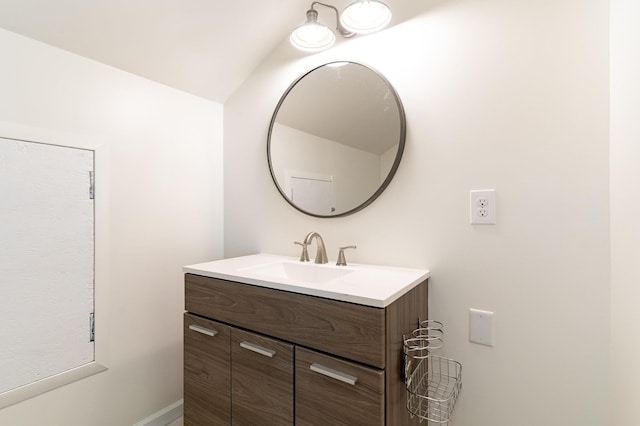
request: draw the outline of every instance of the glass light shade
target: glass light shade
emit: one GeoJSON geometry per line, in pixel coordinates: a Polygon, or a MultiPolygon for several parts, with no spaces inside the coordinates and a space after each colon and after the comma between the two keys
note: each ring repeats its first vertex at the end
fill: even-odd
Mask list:
{"type": "Polygon", "coordinates": [[[320,51],[328,48],[334,44],[335,40],[335,35],[332,30],[325,26],[316,22],[308,22],[294,29],[290,37],[290,41],[293,45],[295,47],[301,50],[311,52],[320,51]]]}
{"type": "Polygon", "coordinates": [[[348,6],[341,15],[340,20],[341,24],[348,30],[355,33],[362,34],[370,33],[380,30],[389,24],[392,16],[391,10],[383,2],[376,0],[357,0],[348,6]]]}

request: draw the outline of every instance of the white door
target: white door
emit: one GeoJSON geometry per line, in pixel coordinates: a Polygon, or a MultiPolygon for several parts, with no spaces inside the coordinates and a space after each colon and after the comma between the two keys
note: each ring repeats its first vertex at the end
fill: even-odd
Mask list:
{"type": "Polygon", "coordinates": [[[331,215],[334,210],[333,199],[333,183],[329,180],[314,179],[295,177],[291,177],[291,199],[295,205],[307,212],[320,215],[331,215]]]}
{"type": "Polygon", "coordinates": [[[94,168],[94,151],[0,138],[0,393],[84,365],[94,360],[94,345],[92,337],[92,320],[94,301],[94,204],[92,197],[91,178],[94,168]]]}

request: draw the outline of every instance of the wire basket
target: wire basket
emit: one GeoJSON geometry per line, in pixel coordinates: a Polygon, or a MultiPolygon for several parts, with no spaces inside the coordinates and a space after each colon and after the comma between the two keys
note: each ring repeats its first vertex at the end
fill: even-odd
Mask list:
{"type": "Polygon", "coordinates": [[[417,416],[421,422],[425,420],[439,424],[446,425],[450,419],[462,384],[461,379],[462,365],[455,360],[429,354],[432,350],[440,348],[443,342],[443,331],[441,322],[432,321],[421,321],[418,328],[412,332],[411,337],[405,338],[403,347],[405,380],[407,395],[407,409],[412,417],[417,416]]]}

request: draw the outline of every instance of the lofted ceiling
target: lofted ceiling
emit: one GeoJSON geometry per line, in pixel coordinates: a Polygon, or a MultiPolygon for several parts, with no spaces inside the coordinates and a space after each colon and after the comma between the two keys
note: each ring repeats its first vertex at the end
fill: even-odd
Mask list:
{"type": "Polygon", "coordinates": [[[392,148],[396,150],[402,133],[401,112],[398,108],[396,94],[381,75],[365,67],[344,62],[335,62],[318,68],[307,74],[292,87],[277,110],[276,123],[335,142],[380,156],[392,148]]]}
{"type": "MultiPolygon", "coordinates": [[[[0,27],[96,61],[223,104],[273,49],[286,40],[293,29],[304,22],[306,11],[313,0],[16,0],[0,0],[0,27]]],[[[391,26],[418,14],[443,0],[384,0],[394,12],[391,26]]],[[[335,26],[335,14],[327,7],[316,7],[321,22],[329,26],[335,26]]],[[[353,0],[332,0],[327,2],[341,11],[353,0]]]]}
{"type": "MultiPolygon", "coordinates": [[[[219,103],[224,103],[276,47],[287,40],[291,31],[305,21],[305,14],[313,0],[11,0],[0,0],[0,27],[13,32],[116,68],[219,103]]],[[[286,116],[282,116],[283,123],[294,123],[323,138],[339,141],[366,140],[369,147],[376,139],[381,141],[375,152],[379,154],[389,149],[385,141],[398,139],[368,125],[354,126],[355,117],[362,121],[383,123],[386,118],[376,116],[348,102],[343,102],[326,109],[333,112],[324,122],[315,115],[305,114],[306,109],[297,106],[286,116]],[[337,123],[342,123],[342,133],[336,134],[337,123]],[[339,116],[349,117],[351,121],[345,123],[339,116]],[[352,132],[368,130],[357,137],[352,132]]],[[[428,4],[424,1],[384,0],[394,12],[391,26],[420,13],[428,4]]],[[[356,92],[358,84],[352,83],[353,88],[345,87],[346,82],[340,86],[345,93],[325,94],[331,100],[363,97],[356,92]]],[[[336,25],[336,16],[329,6],[317,7],[320,22],[331,27],[336,25]]],[[[352,0],[332,0],[327,3],[342,11],[352,0]]],[[[395,124],[381,127],[392,133],[398,130],[395,124]]],[[[382,106],[379,111],[386,111],[390,107],[382,106]]]]}
{"type": "Polygon", "coordinates": [[[214,101],[222,103],[237,89],[259,63],[279,44],[288,37],[289,32],[304,21],[305,13],[311,2],[306,0],[40,0],[0,0],[0,27],[25,36],[123,70],[214,101]]]}

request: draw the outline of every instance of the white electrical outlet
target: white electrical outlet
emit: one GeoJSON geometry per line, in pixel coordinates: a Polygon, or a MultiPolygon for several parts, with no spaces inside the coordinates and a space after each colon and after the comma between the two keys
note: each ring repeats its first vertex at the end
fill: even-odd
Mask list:
{"type": "Polygon", "coordinates": [[[470,190],[470,224],[496,224],[496,214],[495,189],[489,189],[487,190],[470,190]]]}

